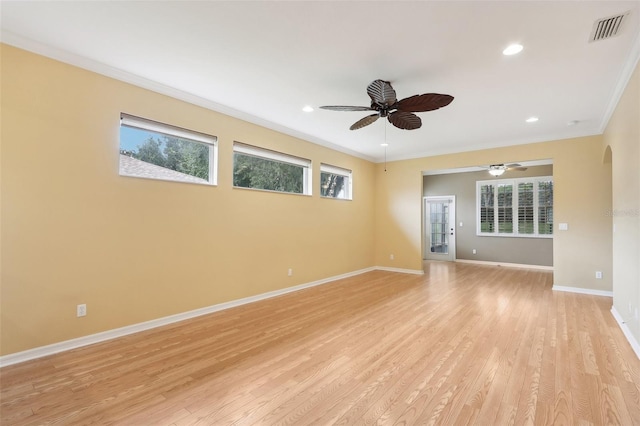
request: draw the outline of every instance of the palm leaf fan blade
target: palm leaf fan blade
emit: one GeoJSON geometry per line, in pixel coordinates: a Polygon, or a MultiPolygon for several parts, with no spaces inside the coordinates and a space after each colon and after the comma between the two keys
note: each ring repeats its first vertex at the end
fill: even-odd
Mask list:
{"type": "Polygon", "coordinates": [[[416,115],[410,112],[400,111],[396,111],[388,115],[389,121],[396,127],[406,130],[413,130],[421,127],[421,119],[416,115]]]}
{"type": "Polygon", "coordinates": [[[350,128],[350,130],[356,130],[371,124],[377,120],[379,116],[378,114],[372,114],[361,119],[354,123],[350,128]]]}
{"type": "Polygon", "coordinates": [[[400,100],[397,105],[398,111],[413,112],[422,112],[435,110],[448,105],[453,101],[454,97],[450,95],[433,93],[427,93],[429,94],[416,95],[400,100]]]}
{"type": "Polygon", "coordinates": [[[397,99],[395,90],[394,90],[389,82],[378,79],[373,81],[367,88],[367,92],[372,101],[373,102],[381,106],[389,106],[395,104],[397,99]]]}
{"type": "Polygon", "coordinates": [[[319,108],[327,110],[340,111],[372,111],[373,109],[369,107],[361,106],[320,106],[319,108]]]}

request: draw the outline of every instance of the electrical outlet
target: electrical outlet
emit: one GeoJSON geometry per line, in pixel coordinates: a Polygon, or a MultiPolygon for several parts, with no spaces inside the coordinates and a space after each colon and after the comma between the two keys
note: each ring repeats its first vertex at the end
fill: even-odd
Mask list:
{"type": "Polygon", "coordinates": [[[390,254],[390,260],[394,260],[394,254],[390,254]]]}
{"type": "Polygon", "coordinates": [[[477,250],[475,249],[473,249],[472,252],[473,254],[477,254],[477,250]]]}
{"type": "Polygon", "coordinates": [[[293,270],[294,269],[290,268],[288,270],[288,276],[292,276],[293,274],[293,270]]]}
{"type": "Polygon", "coordinates": [[[595,278],[597,279],[601,279],[603,278],[603,274],[602,271],[596,271],[595,274],[595,278]]]}
{"type": "Polygon", "coordinates": [[[83,317],[87,315],[87,308],[86,304],[80,304],[78,305],[77,306],[77,317],[83,317]]]}

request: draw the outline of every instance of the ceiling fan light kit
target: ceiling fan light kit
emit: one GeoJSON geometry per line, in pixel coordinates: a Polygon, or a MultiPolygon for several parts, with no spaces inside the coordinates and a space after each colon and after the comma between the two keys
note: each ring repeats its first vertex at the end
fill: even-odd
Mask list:
{"type": "Polygon", "coordinates": [[[377,79],[367,86],[367,93],[372,101],[370,107],[356,106],[320,106],[321,109],[337,111],[375,111],[375,113],[360,119],[351,126],[349,130],[356,130],[371,124],[380,117],[387,118],[395,127],[406,130],[412,130],[420,128],[422,124],[421,119],[415,113],[435,110],[448,105],[453,101],[454,97],[450,95],[433,93],[411,96],[398,101],[396,96],[396,92],[388,81],[377,79]]]}
{"type": "Polygon", "coordinates": [[[501,175],[506,171],[506,167],[505,166],[497,165],[491,165],[488,170],[491,175],[497,177],[501,175]]]}

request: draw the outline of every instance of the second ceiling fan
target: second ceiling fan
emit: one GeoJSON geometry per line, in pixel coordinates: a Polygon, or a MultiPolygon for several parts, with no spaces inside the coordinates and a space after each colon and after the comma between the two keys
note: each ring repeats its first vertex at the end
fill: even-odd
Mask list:
{"type": "Polygon", "coordinates": [[[376,111],[376,113],[365,117],[354,123],[349,130],[354,130],[359,129],[375,122],[380,117],[387,117],[389,121],[396,127],[407,130],[417,129],[421,127],[421,119],[414,113],[430,111],[438,109],[448,105],[453,101],[454,97],[446,94],[429,93],[420,95],[411,96],[398,101],[396,97],[396,92],[388,81],[377,79],[367,86],[367,93],[371,99],[371,103],[370,107],[358,106],[321,106],[322,109],[337,111],[376,111]]]}

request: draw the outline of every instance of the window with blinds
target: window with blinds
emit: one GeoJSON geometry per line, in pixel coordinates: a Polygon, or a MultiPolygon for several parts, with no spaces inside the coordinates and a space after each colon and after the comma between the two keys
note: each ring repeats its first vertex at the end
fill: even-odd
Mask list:
{"type": "Polygon", "coordinates": [[[119,169],[120,175],[141,178],[190,183],[216,185],[217,176],[217,138],[214,136],[127,114],[121,112],[120,121],[120,146],[119,169]]]}
{"type": "Polygon", "coordinates": [[[495,233],[495,220],[494,201],[495,199],[494,184],[488,184],[484,185],[480,185],[479,194],[479,233],[495,233]]]}
{"type": "Polygon", "coordinates": [[[513,223],[513,184],[497,184],[497,197],[498,213],[497,217],[498,225],[498,233],[505,234],[512,234],[514,230],[513,223]]]}
{"type": "Polygon", "coordinates": [[[352,200],[352,171],[347,169],[342,168],[324,163],[320,165],[320,193],[321,197],[328,198],[352,200]]]}
{"type": "Polygon", "coordinates": [[[476,186],[477,202],[477,235],[492,236],[539,237],[552,237],[553,231],[553,178],[548,176],[513,179],[505,179],[486,181],[478,181],[476,186]]]}
{"type": "Polygon", "coordinates": [[[538,181],[538,214],[537,221],[539,234],[548,235],[553,234],[553,180],[538,181]]]}
{"type": "Polygon", "coordinates": [[[533,234],[535,229],[534,224],[534,186],[533,182],[523,182],[518,184],[518,234],[533,234]]]}
{"type": "Polygon", "coordinates": [[[311,160],[241,143],[235,141],[233,149],[233,187],[255,189],[279,192],[311,195],[311,160]]]}

